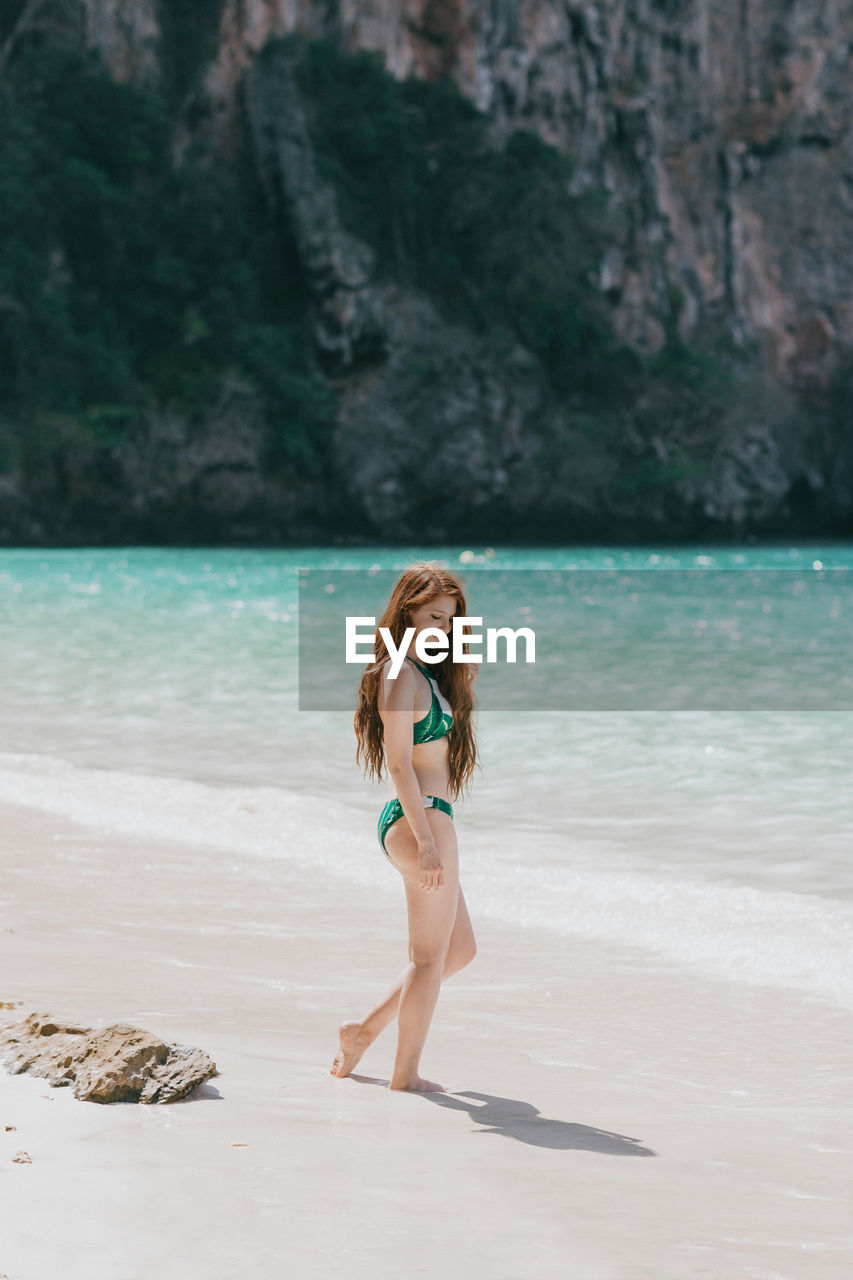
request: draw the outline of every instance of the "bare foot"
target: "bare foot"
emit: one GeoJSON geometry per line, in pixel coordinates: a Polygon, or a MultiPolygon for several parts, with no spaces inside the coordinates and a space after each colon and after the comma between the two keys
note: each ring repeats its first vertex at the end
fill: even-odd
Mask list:
{"type": "Polygon", "coordinates": [[[429,1092],[446,1092],[444,1086],[435,1082],[426,1080],[417,1076],[414,1083],[396,1083],[392,1080],[389,1086],[392,1090],[406,1091],[429,1092]]]}
{"type": "Polygon", "coordinates": [[[357,1021],[347,1021],[342,1023],[339,1029],[340,1049],[334,1060],[330,1073],[339,1077],[344,1077],[350,1074],[371,1042],[369,1038],[361,1032],[361,1024],[357,1021]]]}

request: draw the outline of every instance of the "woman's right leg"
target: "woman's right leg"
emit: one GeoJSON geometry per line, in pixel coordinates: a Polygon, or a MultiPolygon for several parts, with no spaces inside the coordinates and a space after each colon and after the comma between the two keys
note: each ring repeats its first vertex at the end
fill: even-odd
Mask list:
{"type": "Polygon", "coordinates": [[[398,1042],[390,1088],[404,1090],[431,1091],[442,1087],[419,1077],[419,1062],[437,1000],[458,906],[458,854],[455,830],[451,817],[433,808],[425,813],[436,840],[444,871],[443,884],[437,890],[427,891],[419,887],[421,877],[417,859],[417,843],[406,821],[397,822],[386,837],[386,845],[391,859],[403,875],[408,909],[410,963],[404,975],[398,1008],[398,1042]]]}
{"type": "MultiPolygon", "coordinates": [[[[401,993],[408,971],[408,965],[382,1000],[378,1002],[362,1020],[349,1020],[342,1023],[340,1029],[340,1050],[335,1058],[331,1074],[344,1077],[352,1072],[363,1054],[383,1030],[397,1017],[401,993]]],[[[458,889],[456,913],[442,975],[442,982],[469,964],[476,955],[476,941],[461,884],[458,889]]]]}

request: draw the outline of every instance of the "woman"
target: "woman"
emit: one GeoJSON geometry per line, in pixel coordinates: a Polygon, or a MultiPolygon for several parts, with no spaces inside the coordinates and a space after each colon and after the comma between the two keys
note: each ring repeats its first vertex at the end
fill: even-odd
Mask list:
{"type": "Polygon", "coordinates": [[[338,1077],[349,1075],[372,1040],[397,1016],[399,1037],[390,1089],[428,1092],[443,1091],[443,1086],[419,1076],[419,1062],[442,980],[467,965],[477,953],[473,930],[459,882],[457,845],[451,802],[461,795],[478,760],[472,722],[474,703],[472,683],[478,669],[477,663],[453,663],[450,647],[439,662],[427,666],[416,657],[415,642],[419,633],[432,628],[450,634],[454,615],[467,616],[463,589],[453,574],[433,564],[423,563],[409,567],[397,582],[377,627],[375,658],[362,677],[354,722],[357,739],[356,762],[364,758],[364,772],[380,781],[385,765],[397,794],[381,810],[378,833],[382,851],[403,877],[408,910],[409,964],[388,994],[362,1021],[346,1021],[340,1027],[340,1048],[330,1072],[338,1077]],[[391,662],[378,630],[386,627],[399,651],[407,628],[415,628],[396,678],[389,678],[391,662]]]}

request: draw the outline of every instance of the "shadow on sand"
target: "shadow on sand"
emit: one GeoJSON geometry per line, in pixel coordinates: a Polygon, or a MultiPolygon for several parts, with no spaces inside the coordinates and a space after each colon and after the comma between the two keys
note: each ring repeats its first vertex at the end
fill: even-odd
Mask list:
{"type": "MultiPolygon", "coordinates": [[[[447,1109],[467,1112],[480,1128],[477,1132],[495,1133],[530,1145],[556,1150],[586,1150],[609,1155],[650,1157],[657,1155],[653,1150],[642,1145],[639,1139],[586,1125],[545,1117],[531,1104],[520,1100],[466,1090],[455,1093],[414,1093],[410,1095],[447,1109]]],[[[353,1074],[349,1078],[361,1082],[387,1086],[389,1081],[353,1074]]]]}

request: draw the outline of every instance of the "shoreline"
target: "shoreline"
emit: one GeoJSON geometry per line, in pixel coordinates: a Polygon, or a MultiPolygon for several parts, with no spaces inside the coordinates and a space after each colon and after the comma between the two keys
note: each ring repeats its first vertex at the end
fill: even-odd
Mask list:
{"type": "Polygon", "coordinates": [[[330,1076],[340,1020],[361,1015],[385,992],[406,962],[405,899],[323,877],[309,867],[97,830],[39,810],[3,804],[0,815],[6,837],[0,933],[0,1000],[23,1003],[0,1014],[5,1024],[39,1011],[99,1026],[123,1020],[210,1052],[221,1073],[185,1102],[151,1107],[82,1103],[36,1077],[0,1075],[3,1133],[0,1199],[10,1225],[0,1244],[0,1270],[12,1280],[139,1280],[151,1267],[176,1280],[220,1280],[291,1269],[300,1277],[469,1276],[475,1267],[500,1280],[577,1274],[588,1280],[683,1280],[687,1277],[841,1280],[849,1274],[848,1160],[853,1138],[847,1083],[853,1046],[853,1014],[796,992],[697,976],[635,949],[474,919],[479,956],[443,987],[420,1067],[452,1094],[398,1095],[387,1089],[394,1048],[394,1024],[372,1045],[349,1080],[330,1076]],[[20,1148],[32,1155],[30,1166],[11,1163],[20,1148]]]}
{"type": "MultiPolygon", "coordinates": [[[[653,869],[641,835],[634,851],[636,865],[592,866],[589,859],[555,856],[555,847],[572,838],[545,831],[549,857],[525,857],[523,872],[517,864],[514,840],[494,835],[494,813],[486,806],[460,809],[460,837],[464,840],[463,883],[471,912],[506,928],[540,931],[559,947],[564,939],[631,949],[658,967],[806,995],[853,1013],[853,973],[848,962],[853,935],[853,899],[719,878],[653,869]]],[[[321,878],[334,896],[354,885],[388,901],[398,900],[397,876],[376,873],[375,820],[389,793],[367,796],[363,789],[309,794],[303,786],[246,785],[77,764],[60,756],[0,754],[0,811],[6,802],[83,824],[96,840],[107,834],[147,843],[177,845],[202,855],[286,864],[308,879],[321,878]],[[336,852],[343,830],[348,831],[346,865],[336,852]]]]}

